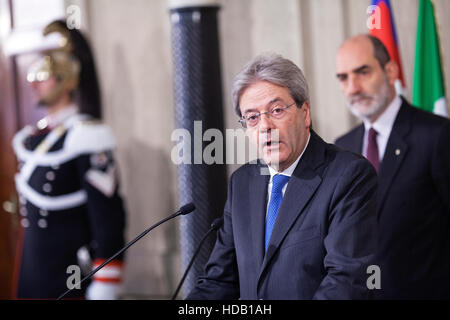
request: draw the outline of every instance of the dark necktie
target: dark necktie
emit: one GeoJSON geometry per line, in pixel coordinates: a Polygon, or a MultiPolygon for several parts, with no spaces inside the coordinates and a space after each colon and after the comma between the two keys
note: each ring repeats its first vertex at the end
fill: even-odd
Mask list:
{"type": "Polygon", "coordinates": [[[368,140],[366,156],[367,158],[372,164],[378,173],[379,165],[379,154],[377,142],[376,138],[378,133],[372,128],[370,128],[368,135],[368,140]]]}
{"type": "Polygon", "coordinates": [[[270,239],[271,235],[278,213],[279,208],[280,208],[283,196],[282,191],[284,186],[288,181],[290,177],[283,175],[277,174],[273,176],[271,195],[266,219],[265,232],[265,251],[267,251],[268,244],[270,239]]]}

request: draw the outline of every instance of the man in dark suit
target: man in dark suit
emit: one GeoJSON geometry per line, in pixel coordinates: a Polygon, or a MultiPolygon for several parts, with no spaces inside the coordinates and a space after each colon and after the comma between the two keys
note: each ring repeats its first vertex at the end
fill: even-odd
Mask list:
{"type": "Polygon", "coordinates": [[[376,207],[375,198],[377,186],[375,169],[362,157],[339,149],[333,145],[325,143],[311,128],[310,108],[307,83],[300,69],[290,61],[277,55],[264,55],[253,59],[234,79],[233,96],[235,108],[250,139],[258,146],[263,162],[246,164],[233,173],[228,190],[228,196],[224,211],[224,226],[219,230],[217,241],[205,269],[205,274],[199,278],[196,287],[190,292],[188,299],[361,299],[367,298],[367,269],[374,257],[376,233],[376,207]]]}
{"type": "Polygon", "coordinates": [[[360,35],[347,40],[340,48],[337,55],[337,75],[350,110],[364,122],[337,140],[336,144],[343,148],[366,156],[378,171],[379,187],[377,198],[379,229],[377,260],[381,270],[381,290],[376,290],[376,297],[383,299],[450,299],[450,121],[413,107],[403,98],[395,94],[394,82],[397,78],[398,68],[394,61],[390,60],[387,50],[379,39],[366,35],[360,35]]]}

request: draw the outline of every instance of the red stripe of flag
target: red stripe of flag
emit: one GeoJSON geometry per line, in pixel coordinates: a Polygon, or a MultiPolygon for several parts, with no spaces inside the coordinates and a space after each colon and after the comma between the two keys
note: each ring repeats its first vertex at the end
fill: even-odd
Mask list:
{"type": "MultiPolygon", "coordinates": [[[[399,77],[402,83],[403,88],[406,87],[404,79],[403,70],[398,47],[396,34],[393,16],[391,8],[388,0],[373,0],[372,5],[378,6],[380,11],[380,28],[373,28],[369,30],[369,33],[374,36],[381,40],[386,47],[391,58],[393,60],[398,64],[399,68],[399,77]]],[[[373,11],[371,16],[375,18],[375,11],[373,11]]]]}

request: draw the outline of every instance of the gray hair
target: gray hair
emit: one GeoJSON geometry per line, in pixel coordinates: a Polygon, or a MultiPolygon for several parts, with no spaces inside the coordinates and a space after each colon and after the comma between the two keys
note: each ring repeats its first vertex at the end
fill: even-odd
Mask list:
{"type": "Polygon", "coordinates": [[[270,53],[260,55],[256,57],[248,63],[246,65],[233,80],[232,91],[233,106],[237,115],[242,116],[239,103],[242,93],[250,86],[254,83],[260,81],[265,81],[287,88],[295,102],[300,109],[303,103],[309,101],[309,94],[308,85],[302,71],[291,61],[277,54],[270,53]]]}

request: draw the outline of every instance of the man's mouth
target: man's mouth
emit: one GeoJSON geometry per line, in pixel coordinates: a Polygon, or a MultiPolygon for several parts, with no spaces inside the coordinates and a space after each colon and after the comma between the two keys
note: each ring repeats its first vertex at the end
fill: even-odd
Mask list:
{"type": "Polygon", "coordinates": [[[278,148],[280,143],[280,141],[273,141],[269,140],[269,141],[264,142],[262,146],[264,147],[262,148],[278,148]]]}
{"type": "Polygon", "coordinates": [[[359,96],[354,96],[350,98],[350,103],[351,105],[356,104],[358,104],[366,102],[366,103],[371,101],[372,99],[372,97],[367,95],[357,95],[359,96]]]}

